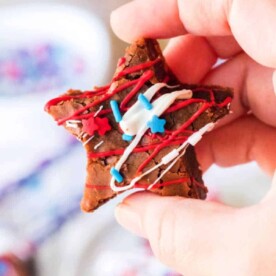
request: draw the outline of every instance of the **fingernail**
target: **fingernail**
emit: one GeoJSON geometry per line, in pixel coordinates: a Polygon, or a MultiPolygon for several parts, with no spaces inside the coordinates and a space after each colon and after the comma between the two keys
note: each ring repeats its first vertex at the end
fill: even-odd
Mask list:
{"type": "Polygon", "coordinates": [[[276,194],[276,170],[275,170],[272,180],[271,187],[267,194],[265,196],[262,200],[262,202],[266,202],[268,200],[273,200],[271,201],[275,202],[276,194]]]}
{"type": "Polygon", "coordinates": [[[128,230],[137,235],[144,237],[141,225],[141,221],[139,215],[128,205],[124,203],[121,203],[116,207],[115,212],[115,216],[119,224],[121,225],[128,230]]]}
{"type": "Polygon", "coordinates": [[[274,71],[272,79],[273,79],[273,82],[274,92],[276,96],[276,71],[274,71]]]}
{"type": "Polygon", "coordinates": [[[276,170],[275,170],[272,181],[272,185],[273,185],[275,189],[276,187],[276,170]]]}

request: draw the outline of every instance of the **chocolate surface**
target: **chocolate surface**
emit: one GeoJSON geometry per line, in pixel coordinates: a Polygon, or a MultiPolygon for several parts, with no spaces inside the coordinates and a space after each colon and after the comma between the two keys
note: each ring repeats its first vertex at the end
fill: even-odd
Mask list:
{"type": "MultiPolygon", "coordinates": [[[[110,171],[117,163],[126,148],[131,142],[122,140],[123,133],[110,108],[110,100],[116,100],[123,115],[137,100],[138,95],[144,92],[156,83],[166,83],[171,87],[164,87],[158,91],[156,98],[171,92],[185,89],[193,91],[192,98],[185,100],[175,100],[173,107],[168,109],[159,117],[166,120],[166,132],[159,134],[152,134],[149,129],[121,168],[120,173],[123,177],[123,181],[115,184],[120,187],[128,185],[133,178],[160,163],[163,157],[174,149],[178,148],[191,134],[197,131],[207,124],[216,121],[229,113],[229,104],[233,96],[232,89],[215,86],[206,86],[182,84],[173,76],[166,64],[162,53],[156,40],[148,39],[140,39],[127,48],[125,56],[120,60],[111,84],[104,88],[97,88],[92,92],[83,92],[76,90],[71,90],[60,97],[52,100],[46,105],[46,109],[59,124],[63,126],[83,143],[87,154],[87,176],[83,199],[81,205],[83,211],[92,211],[116,195],[110,186],[111,176],[110,171]],[[161,144],[165,145],[153,157],[149,158],[161,144]],[[173,135],[185,124],[188,125],[172,139],[173,135]],[[141,171],[141,166],[147,160],[146,164],[141,171]]],[[[201,199],[206,199],[207,188],[203,184],[201,172],[192,146],[188,146],[185,153],[170,169],[150,191],[165,196],[180,196],[201,199]]],[[[163,165],[143,177],[134,187],[148,188],[162,173],[168,165],[163,165]]]]}

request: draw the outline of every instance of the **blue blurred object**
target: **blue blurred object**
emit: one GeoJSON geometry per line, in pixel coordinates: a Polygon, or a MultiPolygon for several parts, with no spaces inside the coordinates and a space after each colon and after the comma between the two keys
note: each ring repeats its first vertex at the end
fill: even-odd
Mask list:
{"type": "MultiPolygon", "coordinates": [[[[79,204],[82,194],[85,168],[84,159],[84,150],[78,141],[69,137],[61,128],[57,128],[48,115],[44,112],[43,107],[47,100],[73,87],[90,90],[93,85],[105,82],[106,74],[110,57],[110,39],[103,22],[92,13],[72,6],[39,3],[18,5],[0,6],[0,114],[4,121],[1,126],[0,147],[0,209],[1,215],[0,230],[8,225],[7,233],[11,233],[11,239],[7,239],[8,234],[0,236],[0,254],[11,253],[23,261],[28,259],[65,224],[81,213],[79,204]]],[[[5,263],[0,263],[0,276],[6,271],[5,263]]]]}
{"type": "Polygon", "coordinates": [[[86,63],[83,57],[70,49],[69,45],[65,45],[55,42],[38,42],[34,45],[27,45],[25,46],[19,45],[19,47],[14,49],[7,49],[0,52],[0,96],[16,96],[28,93],[41,93],[53,89],[57,89],[62,87],[70,82],[72,78],[77,78],[85,72],[86,68],[86,63]]]}
{"type": "Polygon", "coordinates": [[[80,144],[77,140],[73,139],[63,150],[59,152],[54,156],[53,157],[42,160],[39,164],[37,164],[33,170],[28,173],[28,175],[18,179],[18,180],[11,183],[2,184],[0,187],[0,202],[7,197],[13,193],[17,193],[19,189],[23,188],[24,187],[33,189],[38,187],[40,183],[40,177],[43,172],[52,165],[53,165],[61,159],[66,158],[71,152],[74,148],[76,146],[80,144]]]}
{"type": "Polygon", "coordinates": [[[32,242],[35,247],[38,248],[46,241],[52,236],[59,231],[62,226],[67,222],[72,219],[78,214],[80,213],[80,201],[82,196],[80,193],[80,195],[70,199],[70,203],[66,206],[55,208],[54,211],[47,224],[47,227],[44,227],[35,231],[32,235],[32,242]]]}
{"type": "Polygon", "coordinates": [[[9,268],[9,266],[5,261],[1,260],[0,261],[0,276],[8,276],[9,268]]]}

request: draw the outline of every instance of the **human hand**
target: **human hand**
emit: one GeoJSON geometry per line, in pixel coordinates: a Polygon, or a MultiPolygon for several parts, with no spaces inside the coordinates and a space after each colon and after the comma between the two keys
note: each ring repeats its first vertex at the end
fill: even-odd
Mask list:
{"type": "MultiPolygon", "coordinates": [[[[222,120],[220,127],[204,137],[203,141],[196,148],[201,165],[204,171],[213,163],[223,166],[230,166],[255,160],[267,172],[272,175],[276,167],[276,99],[275,95],[276,85],[276,45],[275,27],[276,23],[276,5],[274,0],[237,1],[217,0],[202,1],[198,0],[166,0],[162,1],[152,0],[140,0],[129,3],[112,13],[111,24],[116,34],[125,40],[131,41],[141,36],[155,38],[171,38],[165,52],[166,59],[172,70],[181,81],[192,83],[199,82],[233,87],[235,92],[234,101],[232,105],[233,114],[222,120]],[[229,59],[224,64],[214,69],[212,68],[218,57],[229,59]]],[[[155,255],[168,265],[185,275],[220,275],[276,275],[276,243],[272,238],[276,228],[275,206],[276,202],[276,180],[274,180],[274,186],[266,197],[257,205],[241,209],[236,209],[216,203],[178,198],[163,198],[147,193],[138,193],[130,196],[119,205],[116,211],[117,220],[127,228],[149,239],[155,255]]]]}

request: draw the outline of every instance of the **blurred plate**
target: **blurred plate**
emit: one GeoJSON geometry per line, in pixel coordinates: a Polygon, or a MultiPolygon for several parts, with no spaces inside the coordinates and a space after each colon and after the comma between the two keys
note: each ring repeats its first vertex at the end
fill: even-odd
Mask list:
{"type": "Polygon", "coordinates": [[[70,88],[91,89],[94,85],[104,84],[110,59],[110,38],[103,22],[92,13],[73,6],[52,4],[23,4],[21,5],[11,5],[0,9],[0,115],[3,119],[1,125],[0,148],[0,186],[24,176],[36,167],[38,163],[45,159],[50,158],[67,146],[69,135],[61,128],[57,128],[54,123],[44,111],[43,107],[47,100],[70,88]],[[78,60],[83,69],[78,73],[72,69],[78,60]],[[57,71],[53,71],[51,76],[47,75],[53,67],[57,71]],[[53,83],[47,88],[43,84],[49,84],[53,83]]]}
{"type": "MultiPolygon", "coordinates": [[[[0,87],[0,94],[16,93],[13,91],[2,91],[14,86],[4,83],[4,78],[11,77],[10,81],[31,70],[32,77],[36,77],[40,73],[41,67],[35,67],[36,58],[40,60],[52,54],[51,58],[59,62],[61,67],[67,75],[71,73],[71,76],[67,78],[68,83],[64,83],[64,89],[75,86],[81,89],[87,89],[96,84],[103,84],[110,59],[110,39],[107,31],[102,21],[94,14],[73,6],[52,4],[26,4],[10,6],[0,9],[0,87]],[[77,74],[79,69],[83,72],[74,78],[73,73],[77,74]],[[74,63],[70,63],[70,59],[74,59],[74,63]]],[[[42,64],[44,74],[49,73],[49,65],[45,70],[45,64],[42,64]]],[[[21,89],[22,83],[20,83],[17,88],[21,89]]],[[[62,74],[62,72],[54,72],[57,74],[62,74]]]]}

